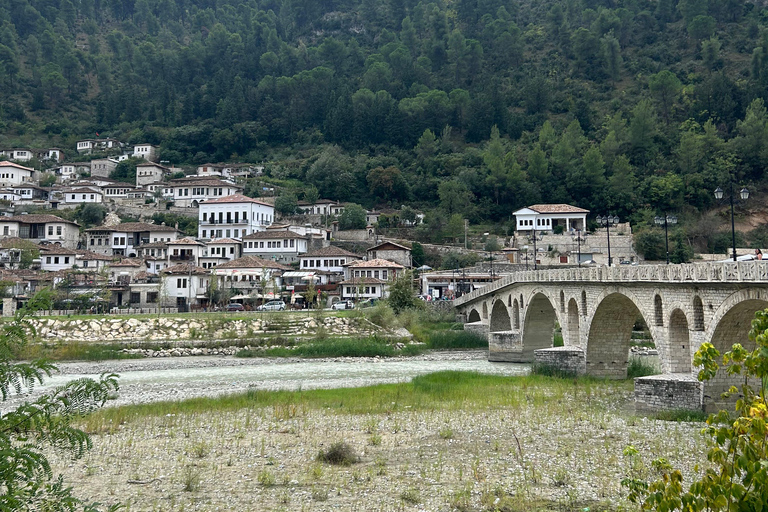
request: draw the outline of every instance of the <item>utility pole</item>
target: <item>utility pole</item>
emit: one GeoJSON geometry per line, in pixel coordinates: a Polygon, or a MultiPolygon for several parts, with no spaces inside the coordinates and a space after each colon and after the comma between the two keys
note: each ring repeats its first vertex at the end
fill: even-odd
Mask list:
{"type": "Polygon", "coordinates": [[[468,249],[467,237],[468,229],[468,219],[464,219],[464,236],[465,234],[464,246],[465,250],[468,249]]]}

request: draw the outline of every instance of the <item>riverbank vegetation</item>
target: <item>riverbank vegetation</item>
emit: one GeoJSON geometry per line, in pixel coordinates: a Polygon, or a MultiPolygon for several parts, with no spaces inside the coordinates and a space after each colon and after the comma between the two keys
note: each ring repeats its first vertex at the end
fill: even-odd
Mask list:
{"type": "Polygon", "coordinates": [[[253,391],[238,395],[112,408],[99,411],[83,420],[83,427],[93,435],[97,447],[82,464],[67,469],[83,492],[107,504],[121,499],[134,512],[221,509],[343,511],[363,510],[566,511],[584,510],[616,511],[629,509],[618,482],[629,474],[651,475],[650,460],[641,455],[630,463],[620,455],[629,443],[651,456],[665,456],[688,477],[696,473],[695,464],[703,459],[700,432],[703,423],[665,422],[628,413],[632,397],[632,381],[604,381],[587,378],[559,379],[534,375],[513,378],[456,372],[442,372],[414,378],[412,382],[347,389],[287,391],[253,391]],[[357,456],[349,466],[320,463],[316,455],[343,441],[357,456]]]}

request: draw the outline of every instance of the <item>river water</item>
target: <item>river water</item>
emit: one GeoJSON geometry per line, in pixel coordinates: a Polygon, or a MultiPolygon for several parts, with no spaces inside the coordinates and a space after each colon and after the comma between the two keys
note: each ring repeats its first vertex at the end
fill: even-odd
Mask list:
{"type": "Polygon", "coordinates": [[[44,386],[36,387],[34,393],[17,396],[1,405],[4,410],[21,401],[77,378],[86,377],[98,378],[102,372],[114,372],[120,375],[120,392],[117,400],[111,401],[109,405],[118,405],[182,399],[242,392],[250,389],[269,390],[288,390],[351,387],[409,381],[415,376],[444,370],[473,371],[489,374],[514,376],[528,374],[531,366],[523,364],[487,362],[487,351],[436,352],[416,357],[394,358],[281,359],[267,358],[199,357],[167,358],[113,361],[93,363],[63,363],[59,365],[60,372],[47,381],[44,386]]]}

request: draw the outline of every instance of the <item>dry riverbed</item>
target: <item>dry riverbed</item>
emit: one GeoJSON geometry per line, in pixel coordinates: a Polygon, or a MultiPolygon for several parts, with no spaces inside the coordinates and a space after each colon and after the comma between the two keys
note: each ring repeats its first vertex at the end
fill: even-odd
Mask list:
{"type": "Polygon", "coordinates": [[[661,456],[682,469],[688,483],[695,465],[705,460],[700,431],[703,424],[663,422],[633,415],[630,383],[591,386],[554,390],[557,400],[544,400],[550,389],[523,391],[523,404],[497,407],[420,410],[397,407],[387,413],[353,415],[299,405],[246,408],[239,411],[149,416],[93,435],[94,448],[82,461],[51,460],[82,497],[103,503],[124,502],[130,511],[405,511],[493,510],[510,511],[561,510],[633,510],[618,483],[631,471],[649,477],[650,460],[661,456]],[[361,461],[349,466],[333,466],[315,461],[318,452],[339,441],[346,441],[357,451],[361,461]],[[626,445],[634,445],[643,456],[633,463],[621,455],[626,445]]]}

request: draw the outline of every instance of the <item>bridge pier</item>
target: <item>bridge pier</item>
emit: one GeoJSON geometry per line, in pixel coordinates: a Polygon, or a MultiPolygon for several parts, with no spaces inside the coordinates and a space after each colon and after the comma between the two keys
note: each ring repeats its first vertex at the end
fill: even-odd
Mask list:
{"type": "Polygon", "coordinates": [[[521,336],[518,330],[508,330],[506,331],[497,331],[489,333],[489,361],[496,362],[511,362],[524,363],[533,361],[532,354],[525,354],[521,336]]]}
{"type": "Polygon", "coordinates": [[[473,322],[469,323],[464,323],[464,330],[475,334],[487,340],[489,339],[489,326],[481,322],[473,322]]]}
{"type": "Polygon", "coordinates": [[[578,375],[584,375],[586,372],[586,354],[582,348],[570,346],[536,349],[534,363],[538,366],[544,366],[565,374],[578,375]]]}
{"type": "Polygon", "coordinates": [[[637,412],[656,412],[666,410],[696,410],[701,411],[704,407],[704,386],[692,373],[683,373],[681,374],[665,374],[636,378],[634,391],[635,407],[637,412]]]}

